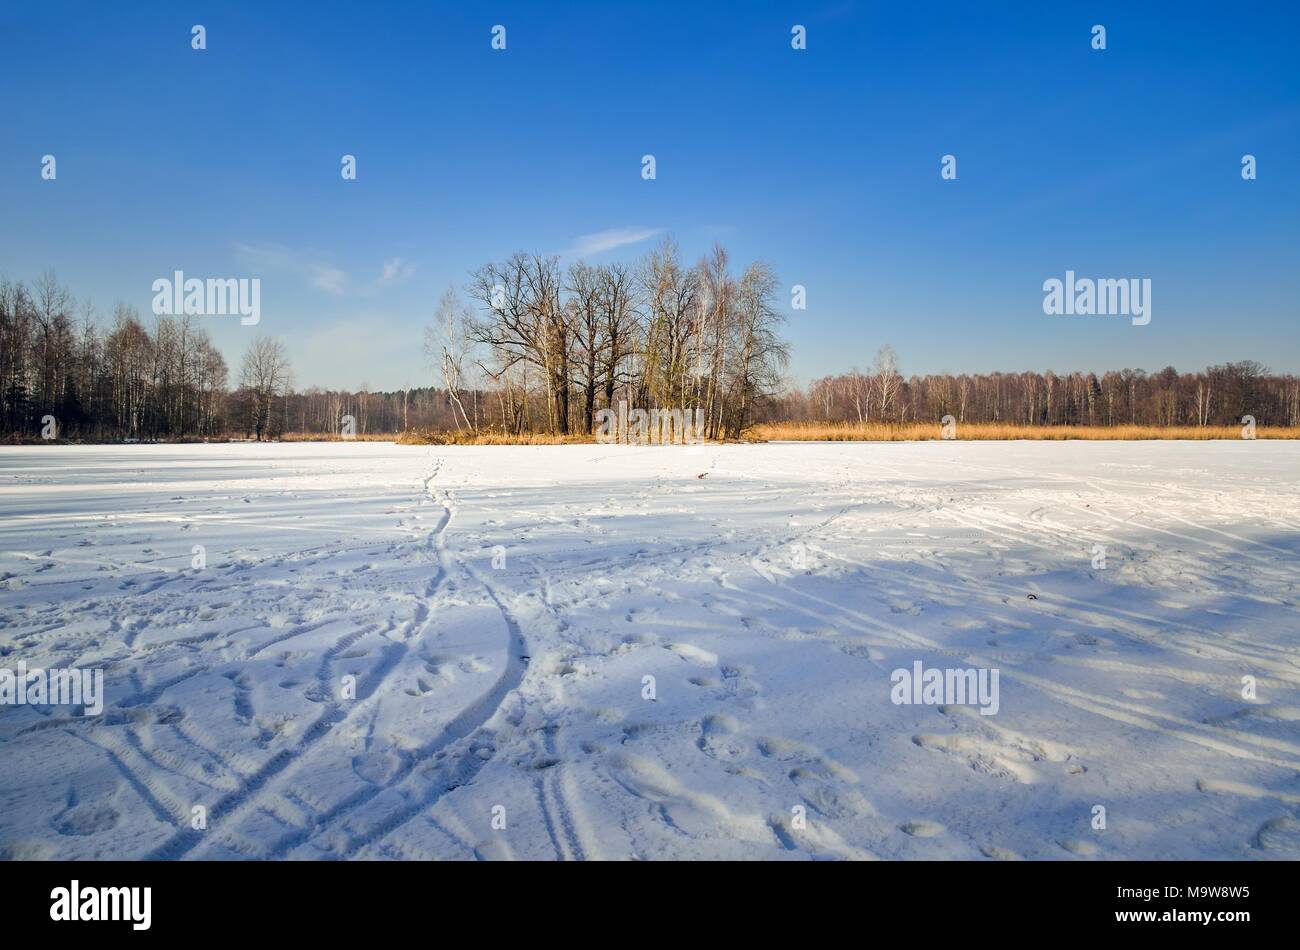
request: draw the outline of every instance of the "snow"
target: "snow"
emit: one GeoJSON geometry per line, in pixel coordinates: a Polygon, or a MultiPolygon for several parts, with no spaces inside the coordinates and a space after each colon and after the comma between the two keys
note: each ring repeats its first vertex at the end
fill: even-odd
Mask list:
{"type": "Polygon", "coordinates": [[[0,857],[71,858],[1229,858],[1300,858],[1299,445],[1285,442],[787,444],[680,447],[408,447],[377,443],[0,448],[0,666],[103,668],[107,703],[100,717],[79,717],[66,707],[0,706],[0,857]],[[999,669],[999,709],[892,703],[891,671],[924,667],[999,669]]]}

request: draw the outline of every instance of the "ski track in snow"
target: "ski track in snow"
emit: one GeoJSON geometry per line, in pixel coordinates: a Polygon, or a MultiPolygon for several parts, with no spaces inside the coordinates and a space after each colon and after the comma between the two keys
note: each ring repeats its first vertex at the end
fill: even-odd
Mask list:
{"type": "Polygon", "coordinates": [[[400,447],[382,443],[0,448],[0,666],[102,668],[108,700],[97,718],[56,706],[0,706],[0,858],[503,859],[1300,858],[1299,446],[1259,443],[956,443],[691,447],[400,447]],[[927,666],[1000,670],[1000,712],[984,717],[972,706],[894,706],[889,673],[919,660],[927,666]],[[1107,828],[1092,828],[1093,806],[1106,807],[1107,828]],[[1106,546],[1106,568],[1093,567],[1094,545],[1106,546]],[[1255,678],[1255,698],[1243,698],[1242,676],[1255,678]]]}

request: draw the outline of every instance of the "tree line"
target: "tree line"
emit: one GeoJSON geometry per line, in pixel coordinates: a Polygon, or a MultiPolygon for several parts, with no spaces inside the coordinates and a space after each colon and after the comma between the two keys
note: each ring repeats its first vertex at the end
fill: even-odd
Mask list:
{"type": "Polygon", "coordinates": [[[427,385],[394,390],[297,388],[282,342],[259,336],[248,345],[233,382],[225,360],[194,315],[158,316],[148,325],[131,305],[118,303],[106,326],[48,272],[29,286],[0,279],[0,436],[35,438],[52,415],[62,437],[92,439],[276,438],[290,434],[340,434],[349,418],[358,434],[396,433],[413,429],[572,435],[593,432],[597,411],[626,401],[631,408],[702,411],[707,438],[733,438],[758,421],[899,422],[935,421],[950,414],[959,421],[1043,425],[1236,425],[1252,414],[1260,425],[1300,426],[1300,379],[1274,374],[1254,360],[1226,363],[1197,372],[1124,370],[1105,372],[902,375],[892,348],[882,347],[869,370],[825,376],[800,389],[784,378],[788,354],[775,301],[780,286],[770,265],[756,261],[735,274],[721,245],[693,264],[684,264],[676,244],[668,238],[638,262],[560,265],[558,258],[520,253],[476,269],[463,289],[450,288],[436,305],[424,342],[431,375],[427,385]]]}
{"type": "Polygon", "coordinates": [[[29,288],[22,283],[0,280],[0,418],[5,436],[31,437],[48,429],[46,422],[52,418],[59,436],[90,439],[174,439],[220,437],[236,431],[270,433],[276,421],[275,402],[291,390],[292,377],[282,343],[264,336],[254,340],[243,357],[238,387],[231,391],[227,363],[194,315],[158,316],[149,328],[134,307],[119,302],[107,327],[101,326],[90,303],[80,305],[52,273],[45,273],[29,288]]]}
{"type": "Polygon", "coordinates": [[[430,386],[387,392],[325,390],[314,386],[296,392],[291,367],[281,342],[263,336],[253,340],[243,355],[233,389],[226,361],[194,315],[160,316],[148,326],[134,306],[118,304],[104,327],[89,304],[78,305],[72,294],[47,272],[31,286],[0,279],[0,436],[36,438],[45,427],[43,419],[53,416],[59,436],[87,440],[132,439],[272,438],[295,433],[339,433],[344,416],[355,418],[359,432],[395,433],[409,428],[456,428],[444,391],[430,386]]]}
{"type": "Polygon", "coordinates": [[[1137,368],[1105,372],[1039,372],[972,374],[936,374],[903,378],[891,347],[884,346],[868,372],[856,370],[815,380],[804,391],[790,390],[772,405],[772,420],[847,422],[931,422],[950,414],[959,422],[1002,423],[1032,426],[1089,425],[1219,426],[1240,424],[1244,415],[1254,416],[1258,425],[1300,426],[1300,377],[1274,374],[1258,362],[1247,360],[1212,366],[1198,372],[1182,373],[1171,366],[1150,374],[1137,368]]]}
{"type": "Polygon", "coordinates": [[[255,339],[244,354],[233,388],[226,362],[194,315],[158,316],[150,327],[129,304],[118,304],[107,328],[48,272],[32,286],[0,280],[0,416],[7,436],[34,437],[52,415],[63,437],[94,439],[183,439],[241,435],[261,439],[293,433],[341,433],[348,418],[357,434],[403,431],[410,428],[492,430],[515,434],[542,432],[564,435],[593,432],[596,411],[626,400],[633,408],[702,410],[708,438],[737,437],[780,389],[789,351],[777,332],[783,318],[774,304],[779,285],[771,266],[760,260],[733,274],[727,252],[721,245],[692,266],[682,262],[676,243],[667,238],[640,262],[561,266],[558,257],[519,253],[475,270],[464,290],[474,309],[453,289],[444,295],[426,332],[426,348],[438,385],[380,393],[332,391],[314,387],[298,392],[282,342],[266,336],[255,339]]]}

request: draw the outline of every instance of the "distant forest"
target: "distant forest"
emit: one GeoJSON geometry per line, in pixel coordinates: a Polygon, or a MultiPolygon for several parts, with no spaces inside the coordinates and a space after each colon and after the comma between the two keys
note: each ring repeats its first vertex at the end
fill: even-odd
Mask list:
{"type": "Polygon", "coordinates": [[[1204,426],[1239,425],[1244,415],[1253,415],[1260,426],[1300,426],[1300,376],[1273,374],[1260,363],[1248,360],[1212,366],[1197,372],[1180,372],[1171,365],[1152,374],[1135,368],[1098,372],[1003,372],[980,374],[901,376],[891,349],[884,347],[870,372],[857,371],[815,380],[804,390],[790,389],[774,400],[769,412],[778,420],[929,422],[950,413],[960,422],[1047,426],[1204,426]]]}
{"type": "Polygon", "coordinates": [[[577,434],[592,432],[595,412],[624,400],[632,407],[702,409],[709,438],[735,437],[757,422],[927,422],[951,414],[959,421],[1045,426],[1236,425],[1249,413],[1262,426],[1300,426],[1300,378],[1276,374],[1250,360],[1185,373],[1174,369],[904,376],[890,346],[882,346],[868,369],[824,377],[802,389],[786,380],[787,348],[778,331],[783,319],[775,305],[778,283],[769,265],[757,261],[735,276],[721,246],[695,265],[684,265],[670,239],[642,260],[629,264],[559,266],[555,258],[520,254],[477,270],[464,290],[473,308],[452,288],[437,304],[424,338],[430,385],[372,392],[298,388],[282,342],[266,335],[252,339],[234,375],[195,315],[143,317],[131,306],[119,303],[106,324],[47,272],[30,286],[0,279],[0,438],[37,439],[51,416],[60,438],[95,440],[168,440],[340,433],[345,415],[354,418],[357,435],[423,430],[577,434]]]}

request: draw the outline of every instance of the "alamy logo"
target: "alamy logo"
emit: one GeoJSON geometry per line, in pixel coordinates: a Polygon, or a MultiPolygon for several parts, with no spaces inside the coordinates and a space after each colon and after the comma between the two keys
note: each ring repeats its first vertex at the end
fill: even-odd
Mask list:
{"type": "Polygon", "coordinates": [[[900,668],[891,673],[891,701],[896,705],[977,705],[981,715],[995,715],[1000,708],[999,689],[1000,669],[953,669],[925,668],[920,660],[914,662],[911,670],[900,668]]]}
{"type": "Polygon", "coordinates": [[[260,320],[260,278],[209,278],[205,280],[184,277],[183,272],[175,271],[173,279],[159,278],[152,285],[155,296],[151,305],[154,315],[241,315],[241,325],[257,325],[260,320]]]}
{"type": "Polygon", "coordinates": [[[0,667],[0,705],[62,705],[81,706],[85,716],[99,715],[103,709],[103,669],[37,668],[28,669],[25,661],[19,661],[16,671],[0,667]]]}
{"type": "Polygon", "coordinates": [[[1076,278],[1073,270],[1067,270],[1064,281],[1052,277],[1044,282],[1042,288],[1044,292],[1043,313],[1050,315],[1107,315],[1130,316],[1132,325],[1145,326],[1151,322],[1151,278],[1096,279],[1076,278]]]}
{"type": "Polygon", "coordinates": [[[626,401],[620,401],[617,414],[613,409],[600,409],[595,414],[597,441],[603,443],[620,443],[646,445],[657,444],[694,444],[703,438],[703,410],[661,409],[628,409],[626,401]]]}
{"type": "Polygon", "coordinates": [[[151,925],[151,887],[81,887],[78,880],[73,879],[69,887],[58,887],[51,891],[50,918],[55,921],[131,921],[133,929],[139,931],[148,930],[151,925]]]}

